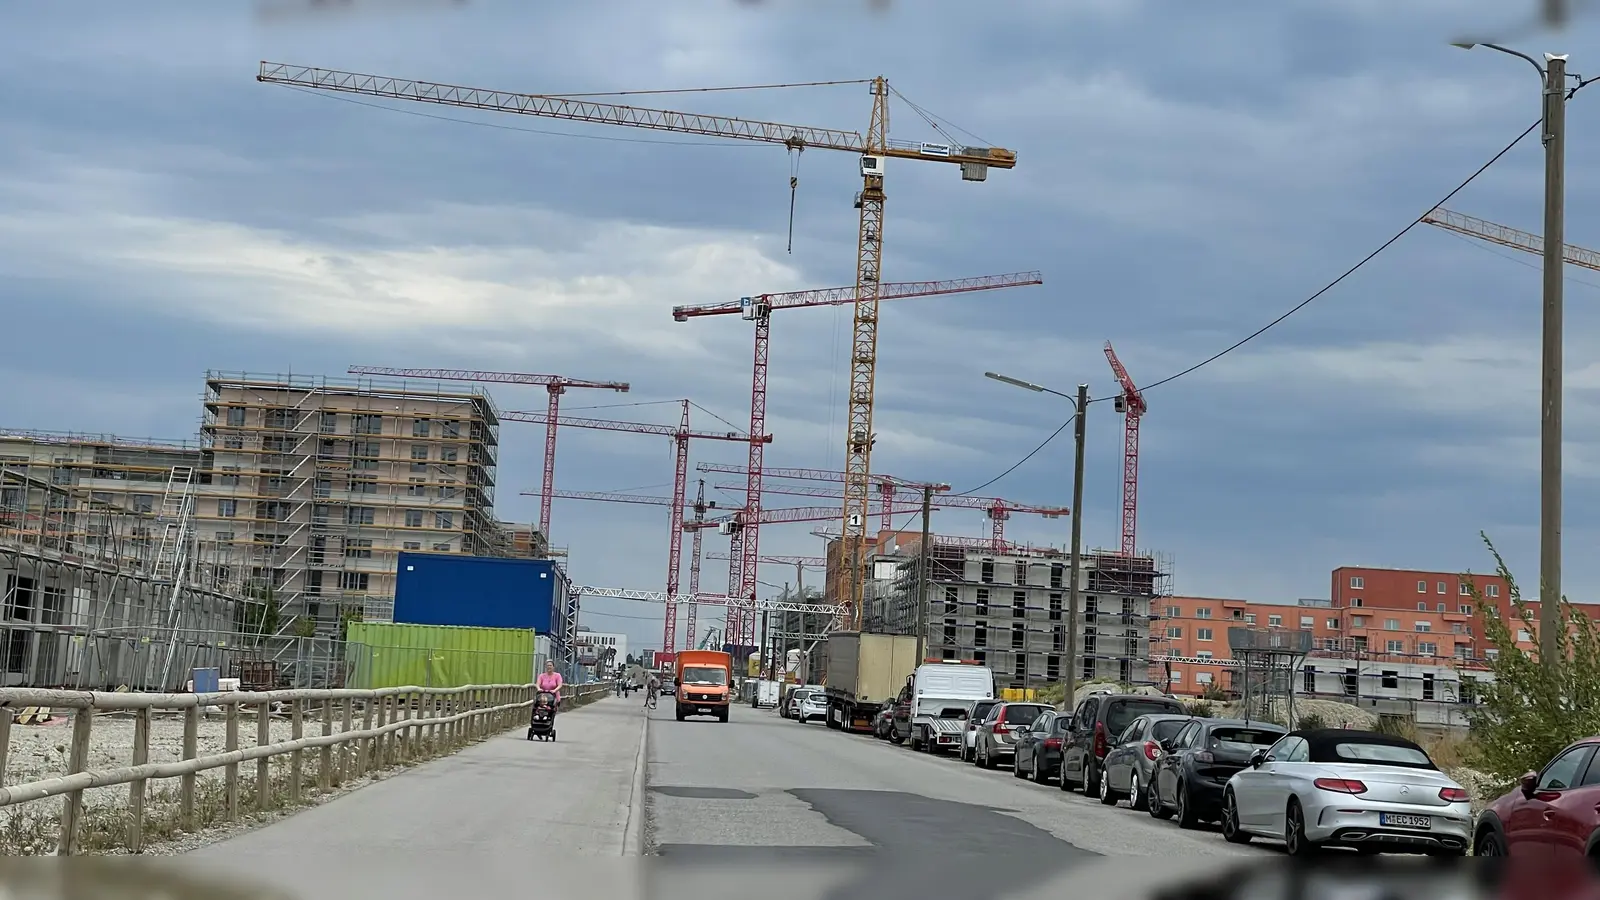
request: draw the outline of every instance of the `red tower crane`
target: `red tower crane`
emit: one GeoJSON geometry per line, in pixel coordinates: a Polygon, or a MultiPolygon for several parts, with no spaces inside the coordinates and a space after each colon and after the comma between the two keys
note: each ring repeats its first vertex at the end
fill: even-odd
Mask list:
{"type": "Polygon", "coordinates": [[[593,381],[552,375],[466,370],[353,366],[348,369],[349,374],[391,376],[486,383],[542,384],[547,390],[549,423],[546,429],[540,499],[539,528],[546,541],[550,541],[551,493],[553,489],[557,431],[556,420],[559,416],[560,397],[569,388],[607,389],[619,392],[629,392],[631,386],[626,382],[593,381]]]}
{"type": "MultiPolygon", "coordinates": [[[[568,417],[552,417],[546,414],[516,411],[501,412],[501,419],[547,425],[553,422],[566,427],[663,435],[672,439],[675,450],[675,478],[672,502],[676,511],[685,506],[688,462],[688,444],[690,440],[711,440],[738,443],[769,443],[773,438],[768,434],[753,436],[736,432],[712,432],[694,431],[689,428],[690,401],[683,399],[680,424],[676,426],[609,420],[568,417]]],[[[682,543],[682,512],[674,511],[669,546],[669,563],[666,596],[677,597],[682,543]]],[[[670,600],[667,604],[663,649],[668,652],[676,651],[676,602],[670,600]]]]}
{"type": "MultiPolygon", "coordinates": [[[[681,322],[700,317],[737,314],[754,323],[754,337],[749,434],[765,432],[771,312],[780,309],[835,306],[855,303],[859,295],[857,286],[754,295],[729,302],[674,307],[673,320],[681,322]]],[[[730,595],[754,596],[756,563],[759,553],[759,529],[754,516],[760,509],[763,470],[763,446],[752,443],[745,472],[747,479],[745,498],[749,521],[737,522],[735,540],[741,551],[730,563],[730,595]]],[[[1036,271],[938,281],[891,283],[877,285],[879,301],[975,292],[1042,284],[1042,274],[1036,271]]],[[[747,634],[754,631],[753,610],[750,620],[738,623],[738,630],[747,634]]]]}
{"type": "MultiPolygon", "coordinates": [[[[1070,510],[1064,507],[1031,506],[997,498],[934,493],[929,500],[931,508],[982,510],[991,519],[992,539],[996,553],[1005,547],[1004,523],[1012,513],[1036,514],[1048,518],[1056,518],[1070,514],[1070,510]]],[[[886,522],[891,504],[898,500],[904,508],[921,504],[921,490],[910,491],[910,482],[895,480],[881,483],[889,488],[887,496],[880,495],[886,522]]],[[[775,487],[765,487],[763,493],[790,496],[823,497],[837,496],[837,491],[828,488],[791,485],[782,485],[775,487]]],[[[835,476],[842,482],[843,474],[813,469],[820,474],[835,476]]],[[[737,490],[736,485],[715,485],[718,490],[737,490]]],[[[885,530],[892,530],[892,523],[885,526],[885,530]]],[[[886,477],[874,474],[874,479],[886,477]]]]}
{"type": "Polygon", "coordinates": [[[1140,421],[1147,410],[1146,402],[1109,342],[1105,343],[1104,352],[1122,392],[1114,400],[1115,410],[1125,415],[1125,439],[1122,487],[1123,499],[1121,530],[1121,555],[1130,558],[1137,555],[1136,539],[1139,456],[1139,435],[1140,421]]]}

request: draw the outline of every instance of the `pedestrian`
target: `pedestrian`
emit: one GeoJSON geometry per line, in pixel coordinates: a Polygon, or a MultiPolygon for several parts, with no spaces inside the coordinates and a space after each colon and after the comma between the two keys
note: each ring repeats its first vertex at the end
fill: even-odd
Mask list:
{"type": "Polygon", "coordinates": [[[656,708],[656,697],[661,683],[658,677],[655,673],[651,673],[648,678],[645,687],[645,706],[648,708],[656,708]]]}

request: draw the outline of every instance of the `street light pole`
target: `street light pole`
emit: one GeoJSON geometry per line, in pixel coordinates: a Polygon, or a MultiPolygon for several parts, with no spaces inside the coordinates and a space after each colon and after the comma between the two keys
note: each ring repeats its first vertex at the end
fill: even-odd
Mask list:
{"type": "Polygon", "coordinates": [[[1067,662],[1063,708],[1069,712],[1073,709],[1076,690],[1078,658],[1079,588],[1081,568],[1081,546],[1082,506],[1085,452],[1085,424],[1088,401],[1088,384],[1080,384],[1077,391],[1074,429],[1075,449],[1071,519],[1071,537],[1068,605],[1067,662]]]}
{"type": "Polygon", "coordinates": [[[1540,502],[1540,656],[1547,666],[1555,664],[1561,623],[1562,495],[1564,276],[1564,161],[1566,88],[1566,56],[1546,55],[1544,98],[1545,197],[1544,226],[1540,502]]]}
{"type": "Polygon", "coordinates": [[[1526,60],[1542,77],[1542,140],[1545,150],[1545,189],[1544,202],[1540,462],[1540,589],[1539,642],[1541,662],[1548,667],[1557,664],[1559,631],[1563,627],[1560,606],[1562,601],[1561,568],[1563,400],[1564,274],[1564,190],[1566,102],[1570,93],[1567,84],[1566,55],[1544,54],[1544,65],[1525,53],[1495,44],[1483,42],[1455,42],[1464,50],[1480,46],[1526,60]]]}
{"type": "Polygon", "coordinates": [[[926,652],[926,635],[928,628],[928,617],[931,556],[931,498],[935,489],[934,485],[923,485],[922,527],[920,553],[916,629],[916,659],[919,666],[924,659],[926,652]]]}

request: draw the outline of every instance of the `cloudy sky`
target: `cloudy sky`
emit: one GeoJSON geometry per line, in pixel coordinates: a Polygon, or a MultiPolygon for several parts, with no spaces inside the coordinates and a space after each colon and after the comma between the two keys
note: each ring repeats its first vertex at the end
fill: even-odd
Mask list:
{"type": "MultiPolygon", "coordinates": [[[[792,160],[782,148],[301,91],[254,81],[260,59],[514,91],[568,94],[890,78],[894,138],[943,141],[919,108],[960,139],[1016,149],[1019,166],[973,185],[947,166],[894,162],[889,170],[884,280],[939,279],[1040,268],[1045,287],[886,304],[880,347],[876,471],[976,488],[1013,466],[1066,418],[1064,403],[983,379],[986,369],[1100,397],[1115,391],[1101,345],[1111,339],[1137,382],[1152,384],[1211,356],[1308,297],[1440,199],[1538,117],[1538,81],[1521,60],[1447,45],[1465,31],[1517,26],[1533,0],[1237,0],[1041,0],[995,7],[925,0],[874,13],[864,0],[545,3],[351,0],[348,13],[317,12],[310,1],[87,3],[0,12],[1,425],[179,438],[194,434],[205,370],[337,374],[353,364],[501,369],[631,381],[632,395],[570,393],[568,413],[672,423],[674,398],[697,401],[696,425],[748,417],[750,328],[736,317],[673,323],[672,305],[853,282],[857,159],[818,149],[799,157],[793,252],[785,252],[792,160]]],[[[1141,471],[1140,544],[1171,555],[1177,592],[1268,601],[1324,596],[1335,565],[1486,569],[1477,531],[1488,531],[1526,581],[1537,578],[1539,259],[1420,226],[1335,289],[1237,352],[1149,392],[1141,471]]],[[[774,320],[769,465],[841,467],[849,309],[794,311],[774,320]]],[[[1600,272],[1570,270],[1567,319],[1566,589],[1580,599],[1600,594],[1597,427],[1600,272]]],[[[553,530],[578,581],[659,590],[667,558],[665,509],[558,500],[553,530]]],[[[871,101],[863,84],[629,97],[621,102],[853,130],[864,129],[871,101]]],[[[665,438],[563,431],[557,484],[571,490],[671,491],[671,448],[665,438]]],[[[1449,203],[1452,209],[1538,232],[1541,153],[1534,135],[1449,203]]],[[[1105,403],[1091,409],[1084,528],[1090,545],[1116,545],[1123,422],[1105,403]]],[[[1569,240],[1600,248],[1595,161],[1600,88],[1575,97],[1569,114],[1569,240]]],[[[982,493],[1042,505],[1070,501],[1070,431],[982,493]]],[[[534,519],[541,428],[506,425],[497,510],[505,518],[534,519]]],[[[658,644],[659,607],[593,602],[588,624],[658,644]]],[[[1583,22],[1559,37],[1528,34],[1515,45],[1530,52],[1595,46],[1600,27],[1583,22]]],[[[821,554],[808,524],[766,528],[766,553],[821,554]]],[[[1061,545],[1068,523],[1017,517],[1010,535],[1061,545]]],[[[938,531],[983,535],[981,512],[942,511],[938,531]]],[[[496,388],[502,409],[542,409],[540,388],[496,388]]],[[[695,461],[739,462],[737,446],[694,446],[695,461]]],[[[705,588],[721,590],[725,563],[707,562],[705,588]]],[[[1572,70],[1600,74],[1600,60],[1574,56],[1572,70]]],[[[762,580],[782,585],[794,572],[766,566],[762,580]]]]}

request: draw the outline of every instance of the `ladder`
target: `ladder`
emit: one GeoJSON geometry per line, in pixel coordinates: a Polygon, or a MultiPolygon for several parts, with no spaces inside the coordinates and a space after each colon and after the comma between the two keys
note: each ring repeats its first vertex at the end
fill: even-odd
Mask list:
{"type": "Polygon", "coordinates": [[[184,562],[189,534],[192,529],[194,470],[188,466],[176,466],[171,469],[157,520],[161,528],[160,542],[152,563],[151,576],[158,581],[173,580],[184,562]]]}

